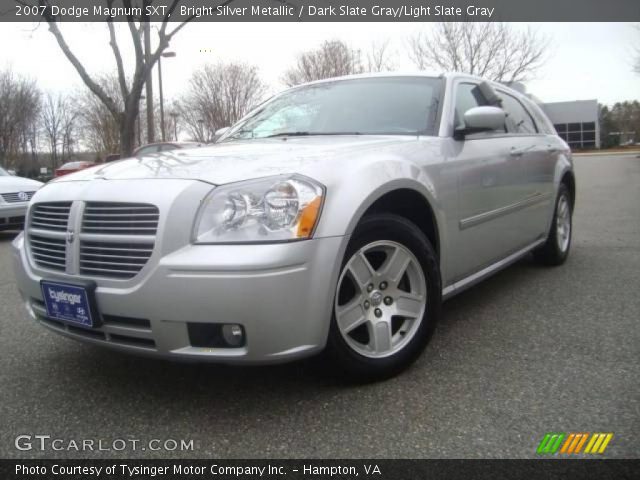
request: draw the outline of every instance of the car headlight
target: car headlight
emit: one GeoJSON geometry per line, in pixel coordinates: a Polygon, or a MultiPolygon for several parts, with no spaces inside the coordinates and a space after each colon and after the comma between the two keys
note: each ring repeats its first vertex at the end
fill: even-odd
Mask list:
{"type": "Polygon", "coordinates": [[[318,221],[325,191],[324,186],[309,178],[294,174],[271,177],[237,183],[214,188],[204,199],[197,216],[193,234],[194,243],[276,242],[307,239],[311,237],[318,221]]]}

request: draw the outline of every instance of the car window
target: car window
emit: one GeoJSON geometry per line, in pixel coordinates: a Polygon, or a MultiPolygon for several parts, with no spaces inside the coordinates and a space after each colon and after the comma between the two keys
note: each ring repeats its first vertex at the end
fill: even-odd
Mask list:
{"type": "Polygon", "coordinates": [[[77,169],[81,167],[82,166],[82,162],[69,162],[64,164],[59,168],[62,169],[77,169]]]}
{"type": "Polygon", "coordinates": [[[553,125],[546,116],[541,107],[534,102],[530,100],[526,102],[527,110],[531,113],[533,117],[539,132],[547,134],[556,135],[557,133],[553,125]]]}
{"type": "Polygon", "coordinates": [[[178,148],[176,145],[170,144],[164,144],[159,146],[159,151],[165,151],[174,150],[178,148]]]}
{"type": "Polygon", "coordinates": [[[0,176],[9,176],[9,173],[4,170],[5,169],[0,168],[0,176]]]}
{"type": "MultiPolygon", "coordinates": [[[[477,85],[469,83],[462,83],[458,85],[456,92],[456,99],[454,115],[454,124],[455,128],[464,128],[464,116],[465,112],[472,108],[480,106],[488,106],[489,104],[480,90],[477,85]]],[[[505,132],[505,130],[503,129],[499,131],[505,132]]]]}
{"type": "Polygon", "coordinates": [[[137,156],[141,156],[146,155],[153,153],[157,153],[159,150],[159,146],[157,145],[150,145],[140,149],[136,154],[137,156]]]}
{"type": "Polygon", "coordinates": [[[403,135],[434,134],[442,82],[440,78],[422,77],[382,77],[331,81],[307,85],[287,91],[262,106],[232,128],[222,141],[243,140],[292,134],[297,135],[331,135],[368,134],[375,135],[398,134],[403,135]]]}
{"type": "Polygon", "coordinates": [[[530,134],[537,133],[536,125],[531,115],[523,106],[518,99],[506,93],[499,91],[498,94],[502,101],[502,107],[507,114],[506,121],[507,130],[511,133],[530,134]]]}

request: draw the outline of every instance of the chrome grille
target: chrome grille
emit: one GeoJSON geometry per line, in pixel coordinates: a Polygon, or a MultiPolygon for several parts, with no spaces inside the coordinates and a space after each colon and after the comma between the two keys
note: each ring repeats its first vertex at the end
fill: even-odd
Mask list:
{"type": "Polygon", "coordinates": [[[122,278],[130,278],[136,275],[143,267],[151,256],[154,246],[153,242],[147,243],[131,243],[111,242],[106,241],[82,241],[80,247],[80,273],[84,275],[103,276],[122,278]]]}
{"type": "Polygon", "coordinates": [[[66,242],[64,239],[50,238],[31,234],[29,237],[29,243],[32,257],[37,265],[43,268],[61,271],[65,271],[66,257],[66,242]]]}
{"type": "Polygon", "coordinates": [[[0,194],[6,203],[19,203],[23,202],[28,201],[32,198],[35,192],[33,191],[16,192],[0,194]],[[26,194],[27,198],[25,199],[19,196],[20,192],[26,194]]]}
{"type": "Polygon", "coordinates": [[[77,202],[72,206],[72,202],[52,202],[33,204],[29,217],[28,240],[33,262],[41,268],[60,271],[73,275],[127,279],[134,277],[145,265],[153,253],[160,212],[156,206],[147,204],[107,202],[77,202]]]}
{"type": "Polygon", "coordinates": [[[82,232],[109,235],[119,234],[128,235],[155,235],[157,230],[159,216],[159,212],[156,206],[145,204],[111,203],[101,202],[91,202],[86,204],[84,212],[82,227],[82,232]]]}
{"type": "Polygon", "coordinates": [[[53,202],[51,203],[38,203],[33,206],[30,218],[30,227],[41,230],[66,231],[71,207],[71,202],[53,202]]]}

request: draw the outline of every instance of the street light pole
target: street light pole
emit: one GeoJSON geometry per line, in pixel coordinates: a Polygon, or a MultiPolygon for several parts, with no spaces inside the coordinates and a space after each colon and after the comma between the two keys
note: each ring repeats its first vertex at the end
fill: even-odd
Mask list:
{"type": "Polygon", "coordinates": [[[162,66],[161,68],[162,61],[162,57],[168,58],[169,57],[174,57],[176,56],[175,52],[164,52],[158,59],[158,74],[160,110],[160,123],[162,142],[166,141],[165,125],[164,116],[163,94],[162,75],[162,66]]]}

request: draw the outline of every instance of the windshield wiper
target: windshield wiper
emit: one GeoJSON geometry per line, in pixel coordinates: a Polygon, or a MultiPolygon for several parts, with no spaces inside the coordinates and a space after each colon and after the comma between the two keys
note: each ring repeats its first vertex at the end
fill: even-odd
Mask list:
{"type": "Polygon", "coordinates": [[[363,135],[359,132],[319,132],[297,131],[292,132],[281,132],[274,134],[265,136],[264,138],[268,138],[288,136],[316,136],[339,135],[363,135]]]}

